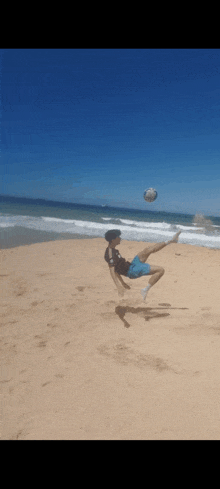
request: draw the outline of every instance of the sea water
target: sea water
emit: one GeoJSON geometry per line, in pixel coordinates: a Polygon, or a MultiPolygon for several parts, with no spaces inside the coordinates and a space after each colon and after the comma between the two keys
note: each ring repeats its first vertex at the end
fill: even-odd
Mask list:
{"type": "Polygon", "coordinates": [[[171,239],[178,230],[182,232],[179,238],[179,242],[197,246],[204,246],[210,248],[220,248],[220,217],[200,216],[196,220],[194,215],[132,209],[119,208],[106,206],[97,206],[59,202],[55,202],[38,199],[19,198],[6,196],[0,196],[0,237],[1,249],[10,248],[34,243],[65,239],[73,239],[104,238],[105,233],[110,229],[121,229],[121,239],[135,241],[160,242],[171,239]]]}

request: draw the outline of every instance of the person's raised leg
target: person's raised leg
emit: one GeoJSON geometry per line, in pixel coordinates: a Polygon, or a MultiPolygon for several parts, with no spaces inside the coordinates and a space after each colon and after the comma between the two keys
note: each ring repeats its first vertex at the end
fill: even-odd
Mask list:
{"type": "Polygon", "coordinates": [[[161,243],[158,243],[154,245],[146,247],[145,249],[137,254],[141,262],[145,263],[150,254],[153,253],[157,252],[161,250],[166,246],[169,244],[178,242],[179,234],[180,236],[181,231],[178,231],[170,241],[166,241],[161,243]]]}

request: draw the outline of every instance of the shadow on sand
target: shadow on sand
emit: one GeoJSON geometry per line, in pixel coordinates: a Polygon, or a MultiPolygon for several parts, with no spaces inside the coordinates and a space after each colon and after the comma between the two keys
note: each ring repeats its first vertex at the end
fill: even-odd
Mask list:
{"type": "Polygon", "coordinates": [[[148,321],[154,318],[163,317],[165,317],[171,315],[167,312],[160,313],[159,311],[169,308],[169,310],[172,309],[189,309],[187,308],[181,308],[164,307],[157,308],[145,307],[141,307],[121,306],[120,305],[115,308],[115,312],[123,322],[125,327],[129,329],[130,325],[127,320],[126,322],[125,315],[127,313],[138,314],[138,316],[142,317],[147,321],[148,321]]]}

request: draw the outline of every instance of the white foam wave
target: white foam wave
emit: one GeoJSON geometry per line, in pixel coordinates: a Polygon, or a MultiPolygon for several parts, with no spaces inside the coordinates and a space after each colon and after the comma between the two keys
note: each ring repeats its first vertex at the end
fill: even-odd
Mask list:
{"type": "Polygon", "coordinates": [[[171,225],[164,222],[155,222],[137,221],[121,219],[118,219],[124,224],[136,225],[134,226],[145,228],[143,227],[150,228],[164,228],[169,229],[171,225]]]}
{"type": "MultiPolygon", "coordinates": [[[[138,227],[145,228],[152,228],[165,229],[174,231],[182,230],[184,231],[193,230],[195,229],[191,226],[186,226],[177,224],[177,225],[164,222],[154,222],[138,221],[134,221],[130,220],[120,219],[121,222],[125,224],[129,224],[138,227]]],[[[204,229],[202,228],[196,228],[199,229],[204,229]]]]}
{"type": "MultiPolygon", "coordinates": [[[[216,229],[215,235],[207,235],[203,229],[192,226],[174,225],[163,222],[150,223],[143,221],[137,221],[126,219],[116,219],[120,222],[115,227],[121,230],[121,238],[127,240],[132,240],[150,242],[157,242],[170,240],[179,228],[182,232],[179,238],[179,242],[193,245],[220,248],[220,235],[216,229]]],[[[93,237],[104,237],[105,232],[113,227],[112,222],[99,222],[71,219],[64,219],[49,217],[40,217],[5,215],[0,215],[0,227],[3,228],[18,226],[43,231],[48,231],[58,233],[68,233],[81,235],[85,235],[93,237]]],[[[105,218],[105,221],[111,221],[111,218],[105,218]]]]}
{"type": "Polygon", "coordinates": [[[16,225],[12,223],[0,223],[0,228],[13,227],[16,225]]]}
{"type": "Polygon", "coordinates": [[[66,223],[75,223],[76,220],[63,219],[59,218],[43,217],[41,217],[42,220],[46,222],[51,222],[66,223]]]}

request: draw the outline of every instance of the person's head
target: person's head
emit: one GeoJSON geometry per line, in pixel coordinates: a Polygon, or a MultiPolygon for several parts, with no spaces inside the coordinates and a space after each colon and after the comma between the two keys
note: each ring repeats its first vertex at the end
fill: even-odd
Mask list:
{"type": "Polygon", "coordinates": [[[105,237],[106,241],[108,241],[110,246],[113,247],[114,247],[120,244],[121,240],[120,235],[121,235],[121,231],[117,229],[115,230],[110,230],[106,232],[105,237]]]}

